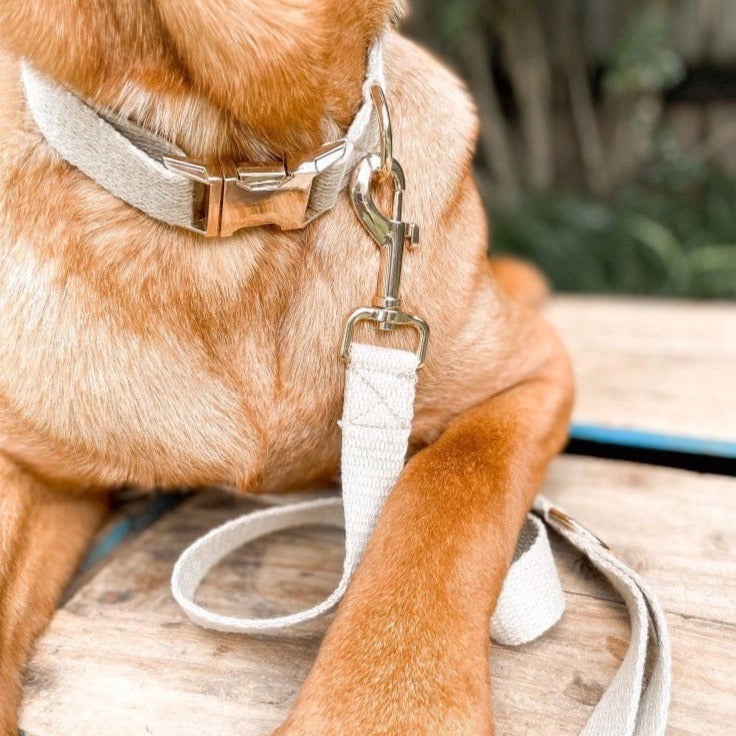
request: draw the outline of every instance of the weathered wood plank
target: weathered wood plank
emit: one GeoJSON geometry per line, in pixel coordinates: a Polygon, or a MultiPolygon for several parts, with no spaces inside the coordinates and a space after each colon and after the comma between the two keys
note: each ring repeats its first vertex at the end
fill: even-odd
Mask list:
{"type": "MultiPolygon", "coordinates": [[[[21,726],[32,736],[148,733],[265,735],[283,716],[308,670],[330,618],[272,637],[239,637],[200,630],[185,621],[168,593],[168,577],[177,552],[194,536],[254,504],[212,492],[192,498],[125,547],[58,612],[29,669],[21,726]]],[[[643,572],[658,591],[669,614],[675,664],[675,690],[669,735],[726,735],[736,720],[736,548],[725,531],[736,510],[736,480],[582,458],[561,458],[553,467],[546,491],[591,526],[643,572]]],[[[494,689],[499,733],[575,735],[624,653],[627,627],[621,604],[611,602],[611,593],[569,550],[559,558],[564,587],[568,592],[568,610],[562,622],[548,637],[516,650],[497,647],[493,653],[494,689]]],[[[201,598],[223,611],[265,613],[299,608],[329,593],[341,568],[341,534],[326,529],[306,529],[272,536],[233,555],[209,577],[201,598]]]]}
{"type": "MultiPolygon", "coordinates": [[[[307,634],[249,639],[197,631],[188,625],[135,613],[83,618],[62,610],[54,623],[53,645],[43,644],[30,671],[23,725],[29,736],[85,736],[104,732],[107,736],[127,736],[132,733],[196,735],[207,733],[244,736],[264,736],[279,723],[293,701],[315,655],[320,638],[307,634]]],[[[586,596],[568,596],[568,610],[561,624],[544,639],[516,650],[497,647],[493,654],[494,696],[499,734],[563,736],[577,734],[624,653],[627,627],[621,608],[586,596]]],[[[673,639],[675,679],[669,736],[728,736],[736,718],[736,656],[723,650],[736,636],[736,630],[670,615],[669,622],[673,639]]]]}
{"type": "Polygon", "coordinates": [[[736,374],[736,304],[685,302],[573,296],[556,296],[546,309],[546,316],[559,330],[572,354],[577,380],[577,396],[574,421],[616,428],[630,428],[672,435],[690,436],[736,444],[736,392],[733,388],[736,374]]]}
{"type": "MultiPolygon", "coordinates": [[[[625,562],[644,576],[656,590],[663,606],[668,612],[736,625],[736,540],[731,529],[736,515],[736,480],[629,463],[619,463],[568,457],[553,464],[546,486],[547,493],[608,543],[625,562]]],[[[565,590],[591,593],[582,585],[583,578],[579,573],[580,563],[569,549],[565,547],[565,563],[560,568],[565,590]]],[[[614,596],[606,589],[593,593],[598,596],[614,596]]]]}

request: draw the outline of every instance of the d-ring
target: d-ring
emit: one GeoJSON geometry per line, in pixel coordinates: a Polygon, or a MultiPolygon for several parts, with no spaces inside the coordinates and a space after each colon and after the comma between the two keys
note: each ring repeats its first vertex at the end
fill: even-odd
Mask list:
{"type": "Polygon", "coordinates": [[[392,140],[392,133],[391,122],[386,99],[383,90],[380,85],[374,84],[371,88],[371,96],[377,115],[379,129],[381,165],[379,172],[381,176],[386,176],[391,175],[393,163],[392,140]]]}

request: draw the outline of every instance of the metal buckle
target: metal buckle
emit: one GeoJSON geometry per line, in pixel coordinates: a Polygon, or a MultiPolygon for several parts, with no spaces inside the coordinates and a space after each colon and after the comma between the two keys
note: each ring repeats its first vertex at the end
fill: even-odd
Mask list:
{"type": "Polygon", "coordinates": [[[287,230],[303,228],[309,221],[308,208],[313,181],[315,177],[342,159],[346,151],[346,140],[324,145],[313,156],[290,169],[285,161],[275,165],[269,164],[258,165],[217,161],[196,162],[184,157],[164,156],[163,161],[167,168],[202,185],[195,188],[191,223],[188,228],[207,237],[227,237],[244,228],[271,225],[287,230]]]}

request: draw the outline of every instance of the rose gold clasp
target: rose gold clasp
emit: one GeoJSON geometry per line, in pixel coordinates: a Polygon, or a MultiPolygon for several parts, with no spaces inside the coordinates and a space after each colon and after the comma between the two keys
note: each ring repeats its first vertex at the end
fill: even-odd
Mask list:
{"type": "Polygon", "coordinates": [[[313,182],[316,176],[342,159],[346,151],[346,142],[342,140],[325,146],[308,159],[291,168],[285,163],[256,165],[218,161],[196,162],[184,157],[164,156],[164,165],[170,170],[189,178],[198,184],[195,188],[190,229],[208,237],[228,237],[243,228],[270,225],[274,225],[285,231],[303,227],[310,221],[309,202],[313,182]]]}

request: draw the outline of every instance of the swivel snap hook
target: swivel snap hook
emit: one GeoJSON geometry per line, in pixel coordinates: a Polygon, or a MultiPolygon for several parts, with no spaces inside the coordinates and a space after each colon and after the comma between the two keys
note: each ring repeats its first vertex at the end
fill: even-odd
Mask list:
{"type": "Polygon", "coordinates": [[[403,220],[402,215],[405,180],[403,171],[397,160],[392,160],[391,174],[394,190],[393,211],[391,217],[384,216],[373,199],[371,188],[374,178],[381,170],[381,160],[379,154],[370,154],[359,162],[354,175],[354,181],[351,193],[353,208],[364,227],[379,247],[381,255],[377,292],[373,302],[375,306],[400,308],[399,292],[405,245],[414,246],[419,243],[419,229],[417,225],[403,220]]]}
{"type": "Polygon", "coordinates": [[[390,121],[383,91],[377,86],[372,89],[373,100],[376,106],[381,134],[381,152],[368,154],[359,163],[354,171],[351,196],[354,211],[367,231],[378,246],[381,254],[377,286],[372,306],[360,307],[351,314],[347,322],[342,345],[342,357],[347,359],[355,325],[363,319],[375,322],[380,330],[392,331],[398,326],[412,326],[419,334],[419,368],[424,362],[429,333],[429,327],[420,317],[403,312],[400,294],[400,285],[405,247],[412,248],[419,243],[419,229],[417,225],[403,220],[403,196],[405,189],[405,178],[401,165],[393,158],[390,121]],[[392,212],[390,218],[383,214],[374,201],[371,188],[377,177],[392,179],[394,194],[392,212]]]}

